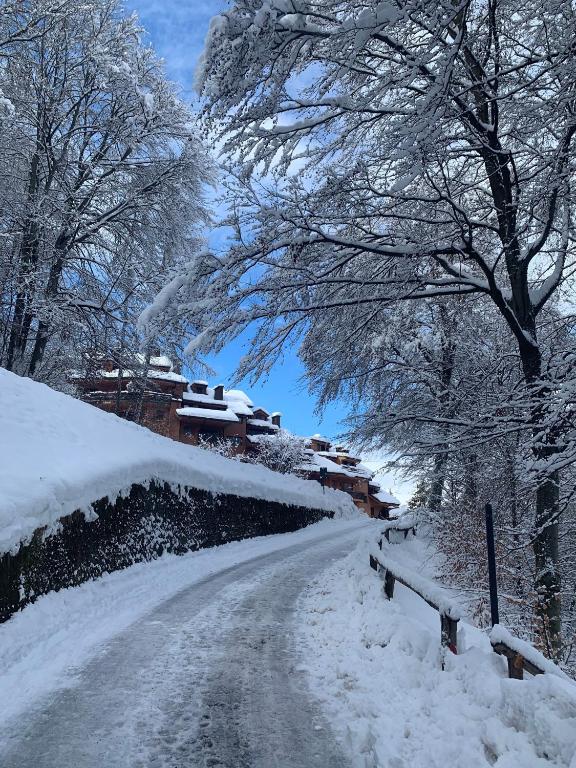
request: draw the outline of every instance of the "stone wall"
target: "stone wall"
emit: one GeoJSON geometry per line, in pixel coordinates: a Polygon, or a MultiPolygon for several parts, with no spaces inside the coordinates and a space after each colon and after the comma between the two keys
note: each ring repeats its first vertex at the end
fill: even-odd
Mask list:
{"type": "Polygon", "coordinates": [[[192,488],[183,488],[177,492],[168,485],[152,483],[149,487],[133,485],[129,494],[111,502],[105,497],[92,505],[97,518],[88,521],[80,511],[62,518],[58,529],[48,535],[46,529],[38,529],[30,542],[21,546],[17,553],[0,555],[0,622],[42,594],[77,584],[143,560],[152,560],[167,552],[177,554],[251,537],[293,531],[332,515],[324,511],[229,495],[218,495],[192,488]]]}

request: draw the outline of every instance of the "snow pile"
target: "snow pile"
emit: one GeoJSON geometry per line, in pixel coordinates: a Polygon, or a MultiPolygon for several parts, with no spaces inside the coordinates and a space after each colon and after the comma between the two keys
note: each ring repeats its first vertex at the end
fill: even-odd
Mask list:
{"type": "Polygon", "coordinates": [[[54,525],[59,518],[79,509],[93,515],[90,504],[105,496],[112,498],[127,491],[132,484],[158,480],[217,493],[225,493],[330,511],[340,515],[357,515],[357,511],[348,495],[328,488],[324,493],[318,483],[276,473],[261,466],[243,464],[208,451],[171,440],[51,389],[46,386],[0,369],[0,432],[2,436],[0,460],[0,552],[12,550],[29,537],[37,527],[54,525]]]}
{"type": "MultiPolygon", "coordinates": [[[[404,587],[397,583],[393,601],[385,600],[381,581],[368,565],[368,544],[363,544],[353,553],[329,569],[309,589],[299,605],[301,668],[309,673],[313,691],[322,701],[336,731],[344,733],[357,768],[490,768],[529,768],[572,767],[576,766],[576,684],[555,675],[541,675],[521,681],[508,679],[506,660],[492,651],[488,636],[461,621],[459,635],[460,655],[445,654],[446,671],[441,671],[440,624],[437,612],[404,587]]],[[[409,570],[423,569],[421,543],[414,539],[393,548],[409,570]]]]}

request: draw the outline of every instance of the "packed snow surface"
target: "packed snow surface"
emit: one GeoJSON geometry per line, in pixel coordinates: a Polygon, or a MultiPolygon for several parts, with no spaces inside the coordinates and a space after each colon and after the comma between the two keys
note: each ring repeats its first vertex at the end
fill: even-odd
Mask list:
{"type": "MultiPolygon", "coordinates": [[[[353,535],[368,522],[359,515],[353,520],[324,520],[297,532],[245,540],[181,555],[165,555],[152,562],[140,563],[78,586],[46,594],[0,625],[0,753],[2,738],[2,726],[8,721],[21,716],[23,712],[34,707],[46,695],[74,683],[75,670],[97,654],[103,645],[150,611],[187,588],[213,577],[238,564],[297,545],[318,542],[321,546],[330,536],[353,535]]],[[[219,632],[227,617],[215,615],[214,620],[219,632]]],[[[181,615],[181,623],[193,621],[194,617],[181,615]]],[[[182,669],[177,660],[175,669],[180,679],[182,669]]]]}
{"type": "MultiPolygon", "coordinates": [[[[362,542],[354,552],[318,576],[301,599],[298,622],[301,660],[300,667],[309,674],[312,689],[321,700],[336,732],[340,732],[356,758],[356,768],[574,768],[576,764],[576,684],[555,674],[543,674],[520,681],[508,679],[506,660],[492,651],[488,635],[461,620],[459,632],[459,656],[441,650],[439,614],[408,589],[397,583],[393,601],[383,596],[382,582],[368,564],[369,542],[362,542]],[[440,668],[444,656],[445,669],[440,668]]],[[[428,571],[430,556],[421,540],[413,539],[386,548],[410,571],[428,571]]]]}
{"type": "Polygon", "coordinates": [[[257,465],[248,466],[205,450],[171,440],[28,379],[0,368],[0,552],[13,550],[40,526],[53,526],[60,517],[79,509],[90,515],[92,503],[105,496],[112,498],[128,490],[132,484],[159,480],[176,486],[184,485],[217,493],[225,493],[332,511],[338,514],[355,514],[356,510],[349,496],[327,488],[324,493],[318,483],[276,473],[257,465]]]}

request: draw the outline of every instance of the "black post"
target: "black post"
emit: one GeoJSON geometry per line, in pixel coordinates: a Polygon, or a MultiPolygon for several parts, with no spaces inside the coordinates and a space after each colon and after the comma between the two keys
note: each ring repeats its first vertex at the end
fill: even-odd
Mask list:
{"type": "Polygon", "coordinates": [[[319,471],[320,480],[321,486],[322,484],[323,494],[325,491],[325,484],[327,477],[327,468],[325,467],[321,467],[319,471]]]}
{"type": "Polygon", "coordinates": [[[493,520],[492,505],[488,502],[485,506],[486,528],[488,563],[491,615],[492,625],[499,624],[498,595],[497,589],[496,566],[493,520]]]}

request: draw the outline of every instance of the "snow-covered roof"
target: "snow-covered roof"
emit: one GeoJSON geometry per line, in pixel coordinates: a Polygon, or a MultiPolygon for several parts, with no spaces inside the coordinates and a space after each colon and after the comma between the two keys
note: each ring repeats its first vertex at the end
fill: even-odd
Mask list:
{"type": "Polygon", "coordinates": [[[196,393],[188,391],[185,391],[182,396],[184,401],[191,402],[199,402],[227,407],[227,405],[224,401],[216,399],[210,394],[196,393]]]}
{"type": "MultiPolygon", "coordinates": [[[[183,376],[171,371],[167,372],[148,369],[147,374],[147,378],[188,384],[188,380],[183,376]]],[[[118,378],[120,372],[118,368],[111,371],[102,370],[97,372],[97,376],[104,378],[118,378]]],[[[142,374],[130,370],[122,369],[122,378],[139,378],[142,374]]]]}
{"type": "Polygon", "coordinates": [[[306,439],[327,443],[331,445],[332,441],[332,440],[328,438],[324,437],[321,434],[317,433],[306,439]]]}
{"type": "Polygon", "coordinates": [[[376,493],[369,494],[374,497],[378,501],[385,504],[391,504],[399,506],[401,502],[395,497],[392,494],[382,490],[381,490],[376,493]]]}
{"type": "Polygon", "coordinates": [[[183,376],[179,374],[172,372],[165,372],[152,370],[148,370],[147,374],[148,378],[152,378],[169,381],[177,382],[187,384],[188,380],[183,376]]]}
{"type": "Polygon", "coordinates": [[[320,453],[309,450],[305,451],[310,458],[298,468],[305,471],[319,471],[320,468],[325,468],[329,474],[340,474],[351,477],[356,476],[347,467],[340,465],[321,455],[320,453]]]}
{"type": "Polygon", "coordinates": [[[193,380],[191,383],[191,384],[195,384],[208,387],[208,382],[204,380],[193,380]]]}
{"type": "Polygon", "coordinates": [[[184,407],[176,410],[177,414],[182,417],[191,417],[203,419],[212,420],[235,422],[239,421],[238,417],[229,409],[221,410],[199,407],[200,408],[190,407],[184,407]]]}
{"type": "Polygon", "coordinates": [[[253,403],[246,393],[241,390],[236,389],[224,390],[224,399],[232,401],[241,401],[245,402],[248,406],[253,406],[253,403]]]}
{"type": "Polygon", "coordinates": [[[317,483],[273,472],[262,466],[252,465],[248,473],[244,464],[202,449],[172,440],[43,385],[0,368],[0,432],[2,436],[0,470],[0,552],[13,551],[21,541],[28,540],[38,527],[55,525],[58,519],[77,510],[89,511],[91,503],[105,496],[112,498],[129,490],[132,484],[155,480],[220,493],[226,493],[345,513],[355,513],[348,495],[327,489],[325,495],[317,483]]]}
{"type": "Polygon", "coordinates": [[[251,416],[253,415],[253,409],[246,402],[239,400],[226,401],[228,408],[238,415],[251,416]]]}
{"type": "Polygon", "coordinates": [[[275,431],[279,429],[279,427],[271,422],[261,419],[254,418],[250,418],[246,421],[249,425],[259,427],[264,427],[275,431]]]}
{"type": "Polygon", "coordinates": [[[359,463],[353,466],[349,466],[348,469],[354,474],[359,477],[369,480],[373,478],[374,474],[371,469],[361,463],[359,463]]]}

